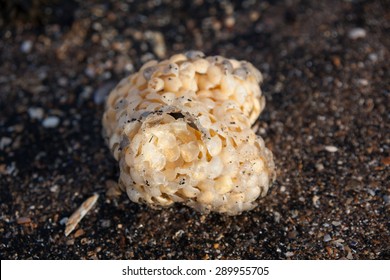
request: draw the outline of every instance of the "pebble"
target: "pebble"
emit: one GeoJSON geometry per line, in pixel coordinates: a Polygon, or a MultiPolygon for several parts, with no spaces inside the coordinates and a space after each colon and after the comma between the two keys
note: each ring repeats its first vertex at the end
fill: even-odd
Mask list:
{"type": "Polygon", "coordinates": [[[184,230],[181,229],[179,230],[174,234],[174,238],[178,238],[182,237],[185,233],[184,230]]]}
{"type": "Polygon", "coordinates": [[[381,159],[381,163],[385,165],[390,165],[390,157],[386,157],[381,159]]]}
{"type": "Polygon", "coordinates": [[[321,163],[317,163],[315,166],[317,170],[317,171],[321,171],[324,170],[324,165],[321,163]]]}
{"type": "Polygon", "coordinates": [[[21,45],[20,50],[24,53],[30,53],[32,49],[33,43],[31,42],[33,41],[28,40],[24,41],[21,45]]]}
{"type": "Polygon", "coordinates": [[[153,46],[153,51],[157,56],[160,59],[165,57],[167,52],[165,43],[164,36],[161,32],[155,31],[146,31],[145,34],[146,39],[151,42],[152,48],[153,46]]]}
{"type": "Polygon", "coordinates": [[[50,190],[53,194],[54,193],[58,192],[59,189],[59,185],[56,184],[54,185],[51,187],[50,186],[50,190]]]}
{"type": "Polygon", "coordinates": [[[313,202],[314,207],[318,208],[320,205],[320,197],[316,195],[314,195],[312,199],[312,204],[313,202]]]}
{"type": "Polygon", "coordinates": [[[338,151],[338,148],[334,146],[325,146],[325,150],[329,152],[334,153],[338,151]]]}
{"type": "Polygon", "coordinates": [[[6,167],[6,174],[10,175],[14,174],[15,176],[14,172],[17,173],[16,166],[15,167],[15,162],[12,162],[11,164],[6,167]]]}
{"type": "Polygon", "coordinates": [[[0,164],[0,174],[6,174],[6,164],[0,164]]]}
{"type": "Polygon", "coordinates": [[[233,16],[231,16],[227,17],[224,21],[224,23],[227,28],[231,28],[234,27],[235,23],[235,20],[233,16]]]}
{"type": "Polygon", "coordinates": [[[58,80],[58,84],[63,87],[66,87],[68,84],[68,79],[65,77],[60,77],[58,80]]]}
{"type": "Polygon", "coordinates": [[[2,150],[7,146],[12,143],[12,139],[8,137],[2,137],[0,140],[0,150],[2,150]]]}
{"type": "Polygon", "coordinates": [[[294,252],[289,251],[285,253],[286,258],[287,257],[291,257],[294,256],[294,252]]]}
{"type": "Polygon", "coordinates": [[[17,219],[17,223],[20,224],[24,224],[31,223],[31,219],[28,217],[21,217],[17,219]]]}
{"type": "Polygon", "coordinates": [[[368,80],[366,79],[357,79],[357,81],[356,81],[358,85],[363,86],[368,86],[369,84],[368,80]]]}
{"type": "Polygon", "coordinates": [[[53,128],[57,127],[60,121],[60,119],[56,116],[50,116],[46,118],[45,118],[42,123],[42,125],[46,128],[53,128]]]}
{"type": "Polygon", "coordinates": [[[353,256],[351,250],[349,250],[347,255],[347,259],[352,260],[353,258],[353,256]]]}
{"type": "Polygon", "coordinates": [[[378,55],[376,53],[373,53],[369,54],[368,58],[373,62],[377,62],[378,60],[378,55]]]}
{"type": "Polygon", "coordinates": [[[91,65],[89,65],[89,67],[88,65],[84,71],[85,74],[90,78],[94,78],[96,73],[95,69],[96,68],[91,65]]]}
{"type": "Polygon", "coordinates": [[[79,229],[75,232],[74,237],[75,238],[77,238],[83,235],[84,235],[85,231],[83,229],[79,229]]]}
{"type": "Polygon", "coordinates": [[[273,215],[274,213],[274,221],[277,223],[279,223],[281,218],[281,214],[279,212],[275,211],[274,211],[273,215]]]}
{"type": "Polygon", "coordinates": [[[365,38],[367,34],[366,30],[362,28],[352,28],[348,33],[348,38],[354,40],[361,38],[365,38]]]}
{"type": "Polygon", "coordinates": [[[108,219],[105,219],[101,220],[101,226],[104,228],[109,228],[111,225],[111,221],[108,219]]]}
{"type": "Polygon", "coordinates": [[[386,205],[390,204],[390,196],[388,195],[384,195],[383,198],[386,204],[386,205]]]}
{"type": "Polygon", "coordinates": [[[66,241],[66,245],[70,246],[74,245],[75,241],[75,239],[70,239],[66,241]]]}
{"type": "Polygon", "coordinates": [[[115,87],[116,83],[112,82],[107,82],[98,88],[95,92],[93,97],[94,99],[94,103],[98,105],[103,104],[106,98],[112,89],[115,87]]]}
{"type": "Polygon", "coordinates": [[[42,108],[36,107],[32,107],[28,109],[28,114],[31,119],[35,119],[40,120],[43,118],[44,112],[42,108]]]}
{"type": "Polygon", "coordinates": [[[326,234],[323,239],[325,241],[323,242],[328,242],[332,240],[332,239],[329,234],[326,234]]]}
{"type": "Polygon", "coordinates": [[[367,188],[367,193],[371,195],[371,196],[375,196],[375,191],[369,188],[367,188]]]}
{"type": "Polygon", "coordinates": [[[80,94],[79,98],[81,99],[79,100],[88,100],[90,99],[93,92],[93,90],[91,86],[85,86],[80,94]]]}
{"type": "Polygon", "coordinates": [[[358,242],[354,240],[351,240],[349,243],[350,246],[352,247],[356,247],[358,244],[358,242]]]}
{"type": "Polygon", "coordinates": [[[289,231],[287,235],[288,238],[290,239],[294,239],[298,236],[298,232],[294,230],[293,231],[289,231]]]}
{"type": "Polygon", "coordinates": [[[61,225],[65,225],[67,223],[68,219],[68,217],[65,217],[63,218],[59,221],[60,226],[61,225]]]}

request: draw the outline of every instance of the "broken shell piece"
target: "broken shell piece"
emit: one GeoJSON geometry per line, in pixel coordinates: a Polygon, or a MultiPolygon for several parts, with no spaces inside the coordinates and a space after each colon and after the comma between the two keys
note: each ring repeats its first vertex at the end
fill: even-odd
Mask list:
{"type": "Polygon", "coordinates": [[[145,203],[153,207],[168,206],[176,202],[180,202],[203,212],[213,211],[235,215],[255,207],[257,198],[266,194],[270,185],[275,177],[275,170],[272,154],[264,145],[264,141],[250,129],[264,107],[264,102],[259,85],[261,74],[251,63],[228,59],[218,56],[204,58],[203,52],[191,51],[184,55],[179,54],[161,62],[150,62],[139,71],[120,83],[109,95],[103,119],[103,133],[114,156],[119,162],[120,170],[119,184],[121,189],[126,192],[132,201],[139,203],[145,203]]]}
{"type": "Polygon", "coordinates": [[[81,204],[81,206],[71,215],[66,224],[65,235],[66,236],[67,236],[75,229],[78,224],[83,218],[92,208],[96,203],[98,199],[99,195],[98,194],[94,194],[81,204]]]}

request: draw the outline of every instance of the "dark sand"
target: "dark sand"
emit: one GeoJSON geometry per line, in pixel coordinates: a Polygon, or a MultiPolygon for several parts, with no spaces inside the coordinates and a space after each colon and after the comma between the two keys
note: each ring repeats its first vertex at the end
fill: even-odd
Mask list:
{"type": "MultiPolygon", "coordinates": [[[[389,116],[390,92],[389,56],[390,40],[390,7],[388,1],[276,1],[268,2],[244,1],[231,5],[226,1],[211,1],[206,4],[193,0],[184,5],[177,1],[135,1],[131,4],[109,1],[104,6],[88,1],[73,2],[65,7],[62,1],[39,8],[29,7],[28,12],[14,5],[2,11],[0,35],[0,191],[1,206],[0,227],[0,259],[335,259],[390,259],[390,212],[389,168],[390,122],[389,116]],[[120,79],[136,70],[147,60],[164,57],[189,49],[200,49],[208,55],[218,54],[250,61],[264,73],[263,91],[267,100],[266,108],[259,120],[259,133],[273,152],[278,170],[277,181],[255,210],[233,217],[214,214],[202,215],[180,204],[168,209],[154,210],[130,202],[125,193],[115,199],[106,196],[107,189],[118,176],[118,167],[101,138],[101,119],[103,111],[103,98],[120,79]],[[98,202],[70,236],[64,237],[64,221],[94,192],[101,194],[98,202]]],[[[17,2],[52,2],[34,0],[17,2]]]]}

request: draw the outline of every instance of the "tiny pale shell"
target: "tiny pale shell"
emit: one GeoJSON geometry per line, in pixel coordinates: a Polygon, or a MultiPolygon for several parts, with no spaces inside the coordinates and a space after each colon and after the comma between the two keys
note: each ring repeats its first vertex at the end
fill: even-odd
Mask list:
{"type": "Polygon", "coordinates": [[[66,224],[65,232],[65,236],[67,236],[75,229],[78,224],[83,218],[92,208],[96,203],[98,199],[99,195],[98,194],[94,194],[82,203],[80,207],[71,215],[66,224]]]}

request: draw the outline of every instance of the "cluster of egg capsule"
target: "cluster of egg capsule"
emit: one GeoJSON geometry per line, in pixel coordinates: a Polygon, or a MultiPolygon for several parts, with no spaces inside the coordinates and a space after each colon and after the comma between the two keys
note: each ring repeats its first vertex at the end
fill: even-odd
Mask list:
{"type": "Polygon", "coordinates": [[[185,54],[177,54],[162,62],[152,61],[147,63],[136,73],[122,80],[108,97],[103,122],[104,134],[113,155],[119,161],[120,171],[119,184],[132,201],[147,204],[153,207],[173,205],[177,201],[203,212],[214,211],[234,215],[255,207],[257,198],[265,195],[275,176],[272,153],[265,147],[263,139],[255,134],[251,127],[263,109],[265,104],[259,85],[262,80],[261,73],[249,62],[227,59],[220,56],[205,57],[202,52],[192,51],[185,54]]]}

